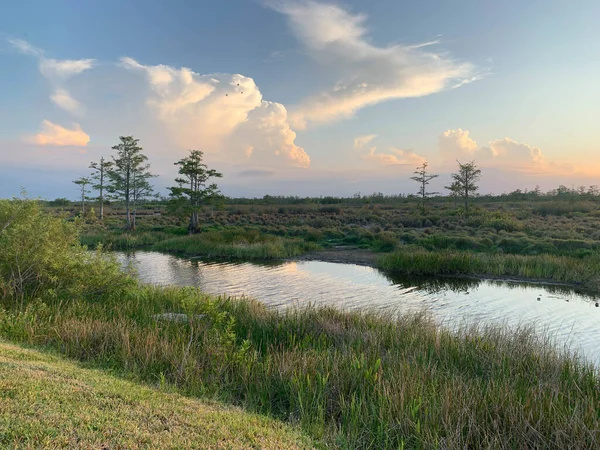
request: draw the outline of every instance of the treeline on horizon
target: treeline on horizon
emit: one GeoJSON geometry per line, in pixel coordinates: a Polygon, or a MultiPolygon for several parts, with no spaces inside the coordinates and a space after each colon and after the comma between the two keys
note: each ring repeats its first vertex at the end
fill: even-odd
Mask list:
{"type": "MultiPolygon", "coordinates": [[[[386,194],[377,191],[370,194],[363,194],[359,192],[349,196],[334,196],[326,195],[317,196],[275,195],[267,194],[262,197],[246,197],[222,196],[224,204],[249,205],[318,204],[325,205],[330,204],[354,204],[359,205],[376,203],[383,204],[393,204],[420,200],[419,195],[410,193],[386,194]]],[[[508,193],[492,194],[481,194],[472,198],[472,202],[537,201],[560,200],[566,201],[571,200],[581,200],[600,201],[600,187],[595,185],[570,188],[564,185],[559,185],[558,187],[544,192],[538,188],[532,190],[524,189],[517,189],[508,193]]],[[[44,205],[55,207],[76,205],[81,201],[60,197],[53,199],[44,199],[40,200],[44,205]]],[[[145,204],[165,204],[169,201],[169,197],[160,196],[145,200],[145,204]]],[[[428,197],[434,201],[454,201],[452,196],[439,193],[428,197]]],[[[119,204],[118,200],[107,200],[106,205],[119,204]]]]}

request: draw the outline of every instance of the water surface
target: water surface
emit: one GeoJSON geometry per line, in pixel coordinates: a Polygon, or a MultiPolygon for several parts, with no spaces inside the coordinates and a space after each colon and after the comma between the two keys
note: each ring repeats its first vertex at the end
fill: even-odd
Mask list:
{"type": "Polygon", "coordinates": [[[139,279],[146,283],[166,285],[195,286],[210,294],[252,297],[272,307],[281,308],[311,304],[335,306],[342,309],[376,309],[390,314],[426,310],[439,322],[448,325],[498,323],[511,325],[533,325],[538,331],[547,333],[560,345],[582,353],[596,363],[600,362],[600,308],[595,307],[595,299],[567,288],[515,282],[439,279],[392,279],[375,269],[356,265],[313,261],[288,262],[273,264],[206,262],[196,259],[188,259],[160,253],[139,251],[130,253],[120,253],[119,257],[123,264],[129,264],[137,271],[139,279]]]}

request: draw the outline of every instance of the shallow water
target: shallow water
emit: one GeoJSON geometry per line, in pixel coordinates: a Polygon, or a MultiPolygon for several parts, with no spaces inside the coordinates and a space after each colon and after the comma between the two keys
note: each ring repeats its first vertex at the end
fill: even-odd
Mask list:
{"type": "Polygon", "coordinates": [[[211,294],[251,297],[278,308],[310,304],[335,306],[342,309],[374,309],[391,313],[427,310],[438,321],[446,325],[499,323],[511,325],[533,325],[538,331],[545,332],[560,345],[582,353],[596,364],[600,363],[600,309],[595,306],[595,299],[560,286],[547,286],[516,282],[440,279],[392,279],[375,269],[356,265],[313,261],[289,262],[273,264],[206,262],[196,259],[187,259],[161,253],[139,251],[118,254],[122,264],[128,264],[137,271],[139,279],[145,283],[168,285],[195,286],[211,294]]]}

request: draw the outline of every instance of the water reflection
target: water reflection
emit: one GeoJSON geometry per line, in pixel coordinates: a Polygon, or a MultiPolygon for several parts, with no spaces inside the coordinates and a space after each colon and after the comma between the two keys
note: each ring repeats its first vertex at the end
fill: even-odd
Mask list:
{"type": "Polygon", "coordinates": [[[596,296],[588,292],[562,284],[543,284],[536,282],[530,282],[502,279],[488,279],[484,280],[473,277],[466,278],[448,277],[441,276],[436,278],[430,277],[418,277],[388,276],[391,282],[400,285],[411,285],[425,291],[430,294],[434,294],[446,291],[451,291],[458,294],[460,293],[467,294],[472,290],[476,289],[483,284],[496,286],[500,288],[513,289],[535,288],[551,293],[564,296],[567,302],[573,293],[579,297],[588,299],[590,301],[595,301],[596,296]]]}
{"type": "Polygon", "coordinates": [[[546,331],[561,345],[567,345],[574,350],[581,351],[594,361],[600,360],[600,349],[595,345],[600,339],[600,308],[595,308],[595,299],[562,286],[488,280],[441,278],[390,278],[375,269],[361,266],[313,261],[304,261],[269,264],[206,262],[196,259],[185,259],[154,252],[137,252],[119,255],[122,262],[135,268],[141,281],[154,284],[196,286],[209,293],[256,298],[271,307],[282,308],[307,304],[332,305],[342,309],[375,309],[391,315],[396,313],[427,310],[439,321],[448,325],[475,323],[505,323],[511,325],[530,324],[540,331],[546,331]]]}

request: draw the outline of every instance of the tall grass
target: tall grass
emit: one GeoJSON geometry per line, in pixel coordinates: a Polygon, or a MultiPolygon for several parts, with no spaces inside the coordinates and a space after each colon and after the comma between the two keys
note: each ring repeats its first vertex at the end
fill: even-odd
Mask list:
{"type": "Polygon", "coordinates": [[[279,237],[260,233],[256,231],[234,230],[228,231],[210,231],[190,236],[173,238],[159,242],[152,246],[153,250],[190,256],[200,256],[208,258],[222,258],[246,260],[255,259],[279,259],[297,256],[305,252],[318,248],[317,244],[299,239],[279,237]]]}
{"type": "Polygon", "coordinates": [[[115,250],[128,250],[136,248],[149,247],[156,243],[166,239],[172,238],[172,234],[159,231],[126,232],[124,231],[117,232],[101,231],[96,230],[94,231],[87,231],[81,234],[80,239],[81,244],[91,248],[95,248],[99,245],[115,250]]]}
{"type": "Polygon", "coordinates": [[[578,359],[556,352],[547,340],[539,339],[527,329],[463,328],[455,332],[438,327],[425,316],[386,317],[313,308],[283,312],[272,311],[255,302],[212,298],[190,289],[135,288],[123,296],[101,302],[75,301],[69,304],[33,302],[24,310],[6,308],[0,315],[0,334],[14,340],[52,347],[70,356],[151,383],[166,383],[189,395],[214,398],[301,425],[311,436],[339,448],[383,449],[388,448],[599,448],[600,381],[595,370],[578,359]],[[183,312],[193,318],[185,324],[154,320],[153,315],[165,312],[183,312]]]}
{"type": "Polygon", "coordinates": [[[470,275],[507,276],[575,284],[584,284],[588,287],[596,289],[600,286],[600,261],[595,256],[583,259],[544,254],[531,256],[507,254],[475,253],[471,252],[446,250],[433,252],[420,249],[407,249],[382,256],[378,261],[378,267],[383,270],[398,274],[427,276],[444,275],[470,275]]]}

